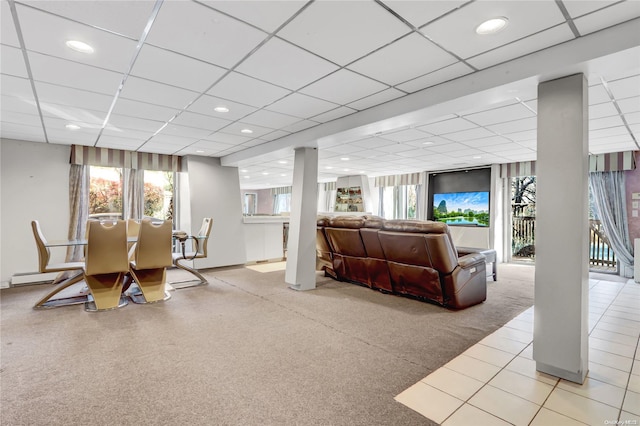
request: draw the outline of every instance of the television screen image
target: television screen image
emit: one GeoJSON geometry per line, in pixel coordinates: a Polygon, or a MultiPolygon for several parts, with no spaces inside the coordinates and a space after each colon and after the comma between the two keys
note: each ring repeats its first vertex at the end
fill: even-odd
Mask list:
{"type": "Polygon", "coordinates": [[[450,225],[456,225],[479,226],[485,227],[489,226],[489,192],[457,192],[453,193],[437,193],[433,195],[433,210],[434,220],[444,222],[450,225]]]}

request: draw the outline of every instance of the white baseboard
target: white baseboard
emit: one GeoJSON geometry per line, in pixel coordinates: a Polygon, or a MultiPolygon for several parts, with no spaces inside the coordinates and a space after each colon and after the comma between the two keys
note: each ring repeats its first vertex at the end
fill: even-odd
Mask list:
{"type": "Polygon", "coordinates": [[[26,272],[28,273],[19,273],[12,276],[10,284],[11,287],[20,285],[24,285],[40,283],[53,281],[57,276],[58,272],[50,273],[26,272]]]}

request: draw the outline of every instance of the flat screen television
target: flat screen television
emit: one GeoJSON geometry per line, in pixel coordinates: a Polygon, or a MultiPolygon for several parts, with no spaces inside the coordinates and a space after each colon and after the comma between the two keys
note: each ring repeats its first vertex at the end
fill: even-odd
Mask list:
{"type": "Polygon", "coordinates": [[[434,220],[444,222],[450,225],[459,225],[489,227],[489,192],[479,191],[473,192],[460,192],[438,193],[433,194],[433,212],[434,220]]]}

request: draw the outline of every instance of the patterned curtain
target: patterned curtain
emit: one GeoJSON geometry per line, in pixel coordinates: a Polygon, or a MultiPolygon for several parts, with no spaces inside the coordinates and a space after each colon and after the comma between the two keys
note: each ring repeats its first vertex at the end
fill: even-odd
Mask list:
{"type": "Polygon", "coordinates": [[[124,213],[124,219],[142,219],[144,215],[144,169],[124,169],[124,176],[126,200],[126,210],[124,213]]]}
{"type": "MultiPolygon", "coordinates": [[[[69,181],[70,219],[68,231],[68,240],[85,239],[86,223],[88,219],[89,201],[89,191],[90,181],[89,166],[84,165],[72,164],[70,167],[69,181]]],[[[83,246],[76,245],[67,247],[66,262],[78,261],[82,261],[84,257],[84,250],[83,246]]]]}
{"type": "Polygon", "coordinates": [[[589,173],[589,183],[593,196],[597,214],[601,221],[612,248],[622,266],[621,275],[627,277],[632,276],[632,267],[634,263],[632,246],[628,231],[624,172],[610,171],[612,172],[595,172],[589,173]]]}

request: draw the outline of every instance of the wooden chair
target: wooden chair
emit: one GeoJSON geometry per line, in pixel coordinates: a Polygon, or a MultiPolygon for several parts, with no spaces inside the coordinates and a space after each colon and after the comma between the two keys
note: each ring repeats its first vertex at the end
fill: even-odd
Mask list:
{"type": "Polygon", "coordinates": [[[141,293],[130,294],[130,298],[136,303],[152,303],[169,299],[171,295],[165,290],[166,278],[166,268],[172,266],[172,221],[165,221],[157,225],[153,224],[151,220],[146,219],[141,222],[133,259],[130,263],[130,273],[140,289],[141,293]]]}
{"type": "Polygon", "coordinates": [[[39,273],[61,272],[52,284],[58,284],[55,289],[49,292],[34,305],[34,308],[49,308],[82,303],[87,300],[86,295],[79,294],[52,299],[52,297],[74,284],[82,281],[84,262],[76,262],[50,263],[51,254],[45,237],[37,220],[33,220],[31,224],[34,237],[38,251],[39,263],[39,273]],[[60,281],[57,280],[63,275],[68,275],[69,271],[71,274],[60,281]]]}
{"type": "Polygon", "coordinates": [[[193,242],[196,248],[193,250],[186,252],[184,247],[185,241],[181,241],[182,247],[183,250],[179,253],[173,253],[173,265],[179,268],[189,272],[197,277],[199,280],[192,280],[169,282],[175,288],[183,288],[209,284],[206,278],[195,269],[179,262],[183,260],[190,261],[194,259],[203,258],[207,258],[207,246],[213,223],[213,218],[205,217],[203,220],[201,227],[197,235],[189,237],[193,242]]]}
{"type": "Polygon", "coordinates": [[[99,311],[113,309],[124,306],[128,303],[122,296],[122,288],[125,276],[129,269],[127,246],[126,221],[118,220],[114,223],[102,223],[90,220],[87,224],[87,244],[85,256],[84,276],[94,301],[85,303],[85,311],[99,311]]]}

